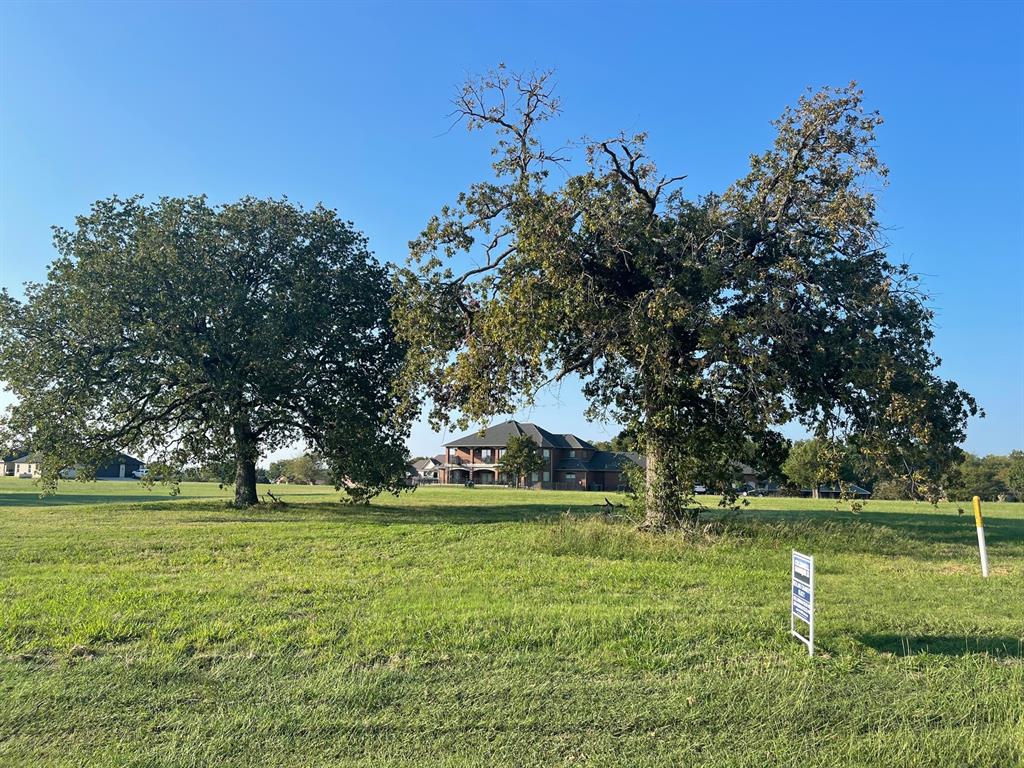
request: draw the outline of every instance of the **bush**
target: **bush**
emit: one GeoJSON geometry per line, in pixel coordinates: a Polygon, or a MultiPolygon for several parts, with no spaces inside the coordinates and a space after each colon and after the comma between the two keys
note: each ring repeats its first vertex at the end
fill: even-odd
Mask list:
{"type": "Polygon", "coordinates": [[[887,480],[876,483],[873,489],[871,498],[874,500],[914,500],[915,496],[906,482],[897,480],[887,480]]]}

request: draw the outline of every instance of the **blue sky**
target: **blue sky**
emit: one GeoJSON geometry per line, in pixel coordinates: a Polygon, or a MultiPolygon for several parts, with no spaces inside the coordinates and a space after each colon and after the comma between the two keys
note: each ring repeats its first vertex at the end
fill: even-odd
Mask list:
{"type": "MultiPolygon", "coordinates": [[[[684,188],[693,194],[722,189],[744,171],[749,154],[768,146],[771,121],[807,87],[860,82],[869,107],[882,111],[879,152],[892,171],[878,213],[889,230],[892,257],[909,262],[932,294],[942,372],[975,393],[989,417],[971,422],[966,448],[984,455],[1024,446],[1024,4],[896,4],[520,4],[18,4],[0,4],[0,284],[16,291],[25,280],[41,280],[51,258],[50,225],[67,225],[95,199],[113,194],[178,195],[203,192],[219,203],[244,195],[285,196],[308,205],[321,200],[357,224],[380,259],[403,261],[407,243],[437,208],[488,171],[487,137],[449,129],[449,97],[463,78],[505,61],[511,68],[555,68],[565,113],[549,132],[557,140],[647,130],[652,154],[665,172],[689,174],[684,188]]],[[[571,382],[543,396],[526,418],[594,440],[615,434],[615,425],[587,424],[579,391],[571,382]]],[[[443,438],[418,425],[409,448],[416,453],[435,453],[443,438]]]]}

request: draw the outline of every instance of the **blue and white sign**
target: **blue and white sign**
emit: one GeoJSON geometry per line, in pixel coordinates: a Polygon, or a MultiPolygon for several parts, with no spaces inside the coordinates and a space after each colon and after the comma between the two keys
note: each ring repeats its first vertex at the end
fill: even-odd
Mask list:
{"type": "Polygon", "coordinates": [[[792,554],[791,575],[791,634],[806,645],[811,656],[814,651],[814,557],[802,554],[794,550],[792,554]]]}

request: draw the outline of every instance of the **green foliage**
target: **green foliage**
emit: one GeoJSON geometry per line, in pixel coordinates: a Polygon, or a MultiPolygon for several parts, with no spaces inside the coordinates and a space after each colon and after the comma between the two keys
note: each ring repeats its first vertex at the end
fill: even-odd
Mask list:
{"type": "Polygon", "coordinates": [[[182,480],[206,482],[215,482],[223,484],[233,483],[236,468],[234,461],[226,461],[222,462],[212,462],[196,467],[185,469],[181,473],[182,480]]]}
{"type": "Polygon", "coordinates": [[[774,146],[751,157],[750,171],[720,194],[687,197],[677,186],[682,177],[662,177],[644,149],[645,135],[585,142],[586,168],[552,183],[548,169],[566,159],[542,146],[536,130],[559,113],[549,74],[519,75],[500,70],[466,83],[455,103],[470,130],[489,128],[497,134],[492,178],[473,185],[429,222],[412,245],[409,266],[399,272],[393,305],[399,336],[410,348],[401,382],[411,411],[428,403],[431,423],[463,426],[523,407],[548,382],[577,374],[590,404],[588,415],[635,425],[647,459],[647,525],[660,528],[678,517],[694,520],[693,484],[731,485],[733,463],[750,443],[779,442],[777,427],[798,419],[817,437],[838,443],[850,438],[872,463],[908,477],[935,499],[943,472],[959,459],[967,416],[978,412],[974,399],[957,385],[936,376],[938,361],[931,349],[933,313],[909,267],[887,260],[872,189],[888,175],[875,153],[874,134],[882,118],[863,109],[861,92],[852,86],[805,95],[777,121],[774,146]],[[459,270],[468,255],[478,266],[459,270]]]}
{"type": "Polygon", "coordinates": [[[53,490],[61,466],[95,467],[119,449],[147,457],[153,479],[176,479],[178,468],[234,460],[237,504],[255,503],[255,464],[260,452],[273,450],[301,438],[323,456],[330,476],[339,483],[347,479],[371,493],[402,488],[406,425],[396,420],[392,385],[403,355],[390,330],[386,271],[370,256],[364,237],[323,205],[306,210],[285,200],[245,199],[214,208],[203,197],[165,198],[146,206],[139,197],[101,200],[70,229],[55,228],[57,254],[44,284],[28,284],[24,303],[4,292],[0,298],[0,372],[17,400],[5,422],[7,441],[27,444],[46,455],[44,485],[53,490]]]}
{"type": "Polygon", "coordinates": [[[822,472],[822,467],[818,457],[820,444],[817,440],[796,441],[791,448],[783,465],[783,471],[790,484],[799,488],[813,488],[821,482],[822,472]]]}
{"type": "Polygon", "coordinates": [[[793,443],[782,466],[782,472],[793,487],[813,489],[822,484],[831,483],[865,483],[865,479],[856,472],[860,454],[851,445],[823,439],[809,439],[793,443]]]}
{"type": "Polygon", "coordinates": [[[786,479],[783,466],[791,450],[792,442],[776,432],[768,431],[759,436],[759,441],[748,438],[736,458],[754,469],[758,476],[759,480],[781,483],[786,479]]]}
{"type": "Polygon", "coordinates": [[[873,484],[871,500],[912,500],[916,498],[912,487],[905,481],[890,479],[873,484]]]}
{"type": "Polygon", "coordinates": [[[979,457],[968,453],[962,461],[948,475],[945,491],[949,499],[963,502],[969,501],[976,495],[985,501],[994,501],[1007,494],[1009,488],[1000,476],[1004,473],[1009,463],[1007,457],[995,456],[979,457]]]}
{"type": "Polygon", "coordinates": [[[620,431],[611,441],[598,441],[593,443],[595,447],[599,450],[619,452],[643,452],[643,446],[642,446],[638,428],[634,426],[627,426],[620,431]]]}
{"type": "Polygon", "coordinates": [[[514,478],[517,488],[521,479],[531,473],[541,471],[546,465],[540,448],[528,435],[513,435],[508,440],[501,457],[501,470],[514,478]]]}
{"type": "Polygon", "coordinates": [[[272,462],[267,474],[270,481],[275,483],[279,478],[284,477],[291,483],[306,484],[321,484],[329,481],[329,476],[320,457],[308,452],[290,459],[283,459],[272,462]]]}
{"type": "Polygon", "coordinates": [[[1015,450],[1008,456],[1008,465],[1005,471],[1005,485],[1018,501],[1024,501],[1024,451],[1019,450],[1015,450]]]}

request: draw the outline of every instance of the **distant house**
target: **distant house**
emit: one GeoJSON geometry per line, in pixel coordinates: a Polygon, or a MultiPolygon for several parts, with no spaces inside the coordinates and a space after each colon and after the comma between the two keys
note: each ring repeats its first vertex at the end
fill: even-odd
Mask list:
{"type": "Polygon", "coordinates": [[[140,460],[119,452],[115,458],[106,464],[98,468],[96,472],[96,480],[135,479],[138,475],[134,474],[144,468],[144,463],[140,460]]]}
{"type": "Polygon", "coordinates": [[[758,474],[753,468],[746,464],[738,461],[733,461],[732,464],[734,472],[734,476],[740,487],[748,489],[756,488],[758,483],[758,474]]]}
{"type": "Polygon", "coordinates": [[[511,484],[515,480],[502,470],[501,459],[510,437],[527,436],[539,447],[545,466],[525,479],[528,486],[544,489],[615,491],[629,486],[625,470],[630,465],[644,466],[643,457],[636,453],[601,451],[591,444],[571,434],[552,433],[534,424],[511,420],[481,431],[468,434],[445,444],[445,453],[437,470],[439,483],[456,484],[511,484]]]}
{"type": "Polygon", "coordinates": [[[37,452],[19,457],[13,461],[14,467],[13,476],[21,478],[35,478],[40,476],[41,472],[41,457],[37,452]]]}
{"type": "MultiPolygon", "coordinates": [[[[843,487],[831,484],[823,484],[818,486],[818,491],[817,498],[841,498],[843,494],[843,487]]],[[[847,497],[858,498],[869,498],[872,492],[858,485],[850,483],[844,485],[847,497]]],[[[801,495],[805,497],[814,497],[813,489],[801,489],[801,495]]]]}
{"type": "Polygon", "coordinates": [[[427,484],[438,482],[441,468],[444,462],[444,455],[420,459],[412,462],[414,473],[413,480],[417,483],[427,484]]]}
{"type": "MultiPolygon", "coordinates": [[[[120,452],[112,460],[97,468],[95,476],[96,480],[113,480],[136,479],[144,468],[144,462],[120,452]]],[[[35,478],[41,476],[41,454],[33,453],[15,460],[14,476],[24,478],[35,478]]],[[[68,468],[60,473],[64,478],[74,478],[77,473],[75,468],[68,468]]]]}

